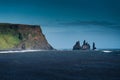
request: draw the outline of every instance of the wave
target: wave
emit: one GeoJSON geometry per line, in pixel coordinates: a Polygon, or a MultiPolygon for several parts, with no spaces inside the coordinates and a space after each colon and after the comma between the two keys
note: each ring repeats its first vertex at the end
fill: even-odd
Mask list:
{"type": "Polygon", "coordinates": [[[0,51],[0,53],[19,53],[30,52],[34,52],[41,51],[45,51],[43,50],[17,50],[19,51],[15,50],[17,51],[0,51]]]}
{"type": "Polygon", "coordinates": [[[111,53],[113,51],[108,50],[104,50],[101,52],[107,53],[111,53]]]}

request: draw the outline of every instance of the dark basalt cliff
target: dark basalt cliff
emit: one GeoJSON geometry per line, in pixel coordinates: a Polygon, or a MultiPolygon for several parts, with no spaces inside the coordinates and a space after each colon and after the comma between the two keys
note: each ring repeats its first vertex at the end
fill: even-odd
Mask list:
{"type": "Polygon", "coordinates": [[[39,49],[48,50],[52,50],[53,48],[47,41],[43,33],[42,32],[41,28],[39,27],[41,26],[36,25],[32,25],[16,24],[0,23],[0,50],[5,50],[14,49],[12,50],[21,49],[19,50],[24,49],[39,49]]]}

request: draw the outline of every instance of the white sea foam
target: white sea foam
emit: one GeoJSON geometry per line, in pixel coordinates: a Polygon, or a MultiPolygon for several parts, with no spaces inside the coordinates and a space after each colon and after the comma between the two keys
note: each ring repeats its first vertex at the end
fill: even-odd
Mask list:
{"type": "Polygon", "coordinates": [[[107,50],[103,50],[102,52],[109,53],[113,51],[107,50]]]}
{"type": "Polygon", "coordinates": [[[20,53],[29,52],[33,52],[42,51],[44,50],[21,50],[17,51],[0,51],[0,53],[20,53]]]}

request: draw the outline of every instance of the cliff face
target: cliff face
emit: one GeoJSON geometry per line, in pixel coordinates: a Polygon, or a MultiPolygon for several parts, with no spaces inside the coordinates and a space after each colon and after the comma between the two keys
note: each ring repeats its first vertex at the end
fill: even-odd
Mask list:
{"type": "Polygon", "coordinates": [[[11,49],[40,49],[49,50],[53,49],[52,47],[47,41],[43,33],[42,32],[41,28],[40,27],[40,26],[35,25],[31,25],[15,24],[5,24],[1,23],[0,26],[0,50],[11,49]]]}

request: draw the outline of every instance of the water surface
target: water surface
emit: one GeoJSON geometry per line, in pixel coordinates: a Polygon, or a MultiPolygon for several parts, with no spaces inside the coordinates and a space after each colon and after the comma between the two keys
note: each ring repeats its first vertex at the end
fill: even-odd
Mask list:
{"type": "Polygon", "coordinates": [[[47,51],[21,52],[14,52],[14,54],[8,53],[2,53],[1,51],[0,58],[0,80],[120,80],[120,50],[102,50],[98,51],[47,51]]]}

